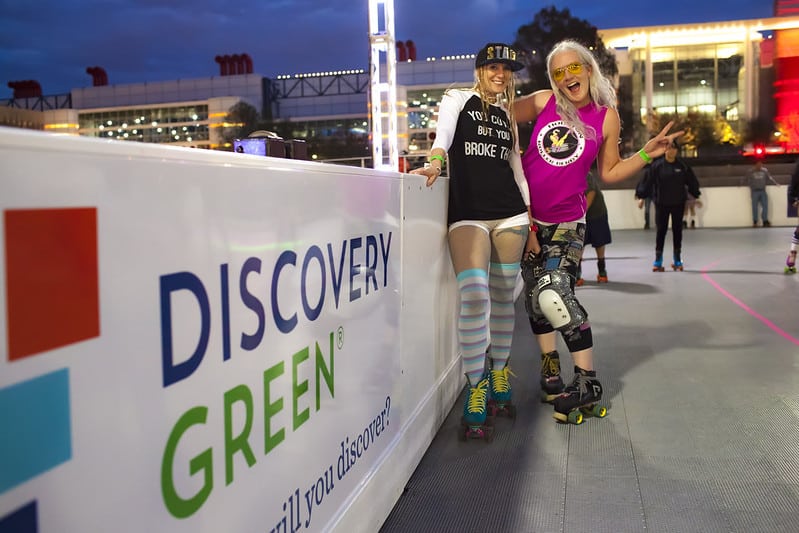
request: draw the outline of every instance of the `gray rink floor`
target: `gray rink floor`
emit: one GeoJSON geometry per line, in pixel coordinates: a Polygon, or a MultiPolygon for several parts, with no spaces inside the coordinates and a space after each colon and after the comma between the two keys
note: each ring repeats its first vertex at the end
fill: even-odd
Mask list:
{"type": "MultiPolygon", "coordinates": [[[[538,367],[540,358],[521,301],[517,302],[517,319],[511,362],[517,419],[497,418],[494,442],[457,440],[463,396],[459,397],[380,532],[669,532],[799,532],[799,337],[799,275],[786,275],[783,270],[793,227],[685,230],[683,246],[684,272],[652,273],[655,230],[616,230],[606,253],[610,283],[597,285],[594,249],[587,247],[583,269],[586,284],[576,294],[589,313],[594,335],[594,360],[609,411],[605,419],[589,418],[580,426],[559,424],[552,417],[552,407],[539,402],[538,367]]],[[[560,339],[559,345],[566,381],[571,379],[572,360],[560,339]]],[[[671,232],[666,239],[666,258],[671,258],[671,232]]]]}

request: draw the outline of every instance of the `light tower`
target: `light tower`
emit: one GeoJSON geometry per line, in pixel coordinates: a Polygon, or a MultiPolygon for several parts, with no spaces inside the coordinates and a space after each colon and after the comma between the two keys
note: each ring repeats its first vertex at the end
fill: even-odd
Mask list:
{"type": "Polygon", "coordinates": [[[371,52],[370,57],[370,110],[373,164],[373,168],[399,170],[398,140],[396,71],[396,44],[394,32],[394,0],[369,0],[369,20],[371,52]]]}

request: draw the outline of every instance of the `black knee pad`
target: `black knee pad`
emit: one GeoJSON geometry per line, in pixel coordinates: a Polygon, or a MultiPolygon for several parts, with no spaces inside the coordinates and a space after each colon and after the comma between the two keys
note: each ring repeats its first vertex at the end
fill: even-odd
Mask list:
{"type": "Polygon", "coordinates": [[[580,326],[571,329],[567,331],[562,332],[565,344],[566,344],[570,352],[572,353],[588,349],[593,347],[592,331],[589,323],[587,321],[580,326]]]}

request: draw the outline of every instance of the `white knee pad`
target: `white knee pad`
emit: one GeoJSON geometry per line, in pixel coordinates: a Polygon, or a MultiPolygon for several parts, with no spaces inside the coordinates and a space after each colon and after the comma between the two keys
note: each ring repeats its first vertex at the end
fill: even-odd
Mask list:
{"type": "Polygon", "coordinates": [[[530,302],[534,316],[543,316],[556,330],[569,330],[581,325],[587,320],[584,312],[575,298],[571,289],[569,275],[561,270],[546,271],[539,277],[537,283],[529,295],[530,302]]]}

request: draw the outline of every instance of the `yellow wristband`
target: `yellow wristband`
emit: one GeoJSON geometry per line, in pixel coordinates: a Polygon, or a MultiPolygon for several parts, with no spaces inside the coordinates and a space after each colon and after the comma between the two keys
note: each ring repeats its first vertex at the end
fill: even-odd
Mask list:
{"type": "Polygon", "coordinates": [[[652,160],[650,156],[646,153],[644,149],[642,147],[637,153],[646,164],[651,163],[652,160]]]}

